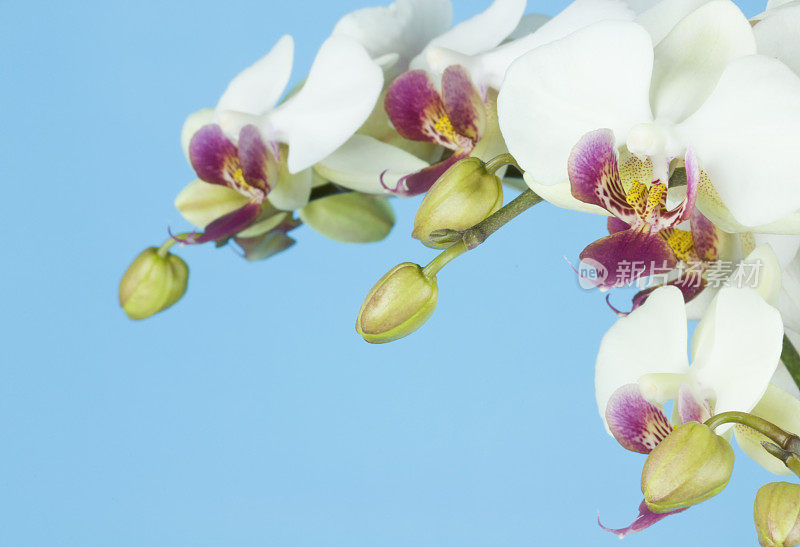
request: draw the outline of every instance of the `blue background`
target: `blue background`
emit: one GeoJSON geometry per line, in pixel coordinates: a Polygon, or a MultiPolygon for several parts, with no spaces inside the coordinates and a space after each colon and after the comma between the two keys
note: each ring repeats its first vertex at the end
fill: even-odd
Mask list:
{"type": "MultiPolygon", "coordinates": [[[[178,250],[191,266],[190,292],[176,307],[146,322],[131,323],[117,306],[117,282],[139,250],[165,240],[167,226],[187,227],[172,206],[173,197],[193,176],[178,147],[184,115],[214,103],[230,78],[265,52],[282,33],[293,33],[299,43],[294,82],[309,68],[314,53],[340,15],[378,0],[339,0],[334,2],[220,1],[0,1],[2,223],[6,237],[2,271],[0,402],[0,545],[404,545],[616,545],[617,538],[597,528],[597,511],[608,525],[623,526],[637,513],[642,457],[622,450],[604,431],[593,400],[593,362],[599,339],[614,320],[599,295],[580,290],[565,262],[602,233],[604,220],[540,205],[440,273],[440,305],[432,320],[411,338],[378,348],[364,343],[354,332],[355,317],[366,290],[391,266],[406,259],[424,263],[434,255],[409,237],[416,200],[398,203],[398,226],[387,241],[367,247],[336,244],[303,227],[296,248],[264,263],[248,264],[228,249],[198,248],[178,250]]],[[[751,511],[755,489],[772,477],[741,456],[731,486],[715,499],[624,541],[635,546],[677,544],[754,545],[751,511]]],[[[457,19],[480,11],[488,1],[455,0],[457,19]]],[[[557,12],[564,2],[530,2],[528,11],[557,12]]],[[[744,6],[749,16],[761,10],[754,1],[744,6]]]]}

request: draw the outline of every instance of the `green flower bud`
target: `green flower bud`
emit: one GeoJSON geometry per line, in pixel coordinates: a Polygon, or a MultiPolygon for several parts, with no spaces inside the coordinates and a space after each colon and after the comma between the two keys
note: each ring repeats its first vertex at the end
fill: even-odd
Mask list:
{"type": "Polygon", "coordinates": [[[760,545],[771,547],[791,547],[800,545],[800,485],[786,482],[766,484],[760,488],[756,496],[754,507],[754,519],[760,545]]]}
{"type": "Polygon", "coordinates": [[[438,298],[438,288],[435,276],[427,277],[419,265],[411,263],[403,263],[395,267],[382,277],[370,291],[361,307],[356,324],[356,330],[368,343],[386,343],[405,337],[423,325],[434,312],[438,298]]]}
{"type": "Polygon", "coordinates": [[[394,225],[395,217],[391,206],[386,199],[355,192],[347,192],[313,200],[298,212],[301,220],[319,233],[336,241],[348,243],[368,243],[382,240],[389,234],[394,225]]]}
{"type": "Polygon", "coordinates": [[[649,455],[643,469],[641,480],[641,487],[648,508],[655,513],[668,512],[700,503],[714,496],[723,490],[729,481],[733,469],[734,453],[729,443],[706,426],[696,422],[689,422],[679,427],[669,434],[649,455]]]}
{"type": "Polygon", "coordinates": [[[138,320],[144,319],[168,308],[177,302],[185,293],[187,286],[189,269],[187,265],[180,257],[167,253],[162,256],[158,248],[152,247],[142,252],[133,262],[122,277],[119,288],[119,298],[120,304],[130,319],[138,320]]]}
{"type": "Polygon", "coordinates": [[[459,161],[449,168],[428,191],[416,214],[412,236],[428,246],[436,248],[448,247],[448,244],[430,240],[430,233],[444,229],[463,231],[482,221],[500,208],[503,201],[503,191],[501,179],[488,172],[484,163],[479,158],[471,157],[459,161]]]}

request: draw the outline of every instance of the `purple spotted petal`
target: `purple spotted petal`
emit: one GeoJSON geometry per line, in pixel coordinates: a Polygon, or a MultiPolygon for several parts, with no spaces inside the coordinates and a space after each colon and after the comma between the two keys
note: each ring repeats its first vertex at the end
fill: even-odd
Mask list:
{"type": "Polygon", "coordinates": [[[393,125],[400,135],[408,139],[418,141],[436,142],[436,125],[439,120],[446,117],[445,109],[439,92],[427,72],[420,70],[403,73],[388,88],[385,100],[385,109],[393,125]]]}
{"type": "Polygon", "coordinates": [[[614,216],[610,216],[607,220],[607,227],[609,234],[612,234],[630,229],[630,225],[614,216]]]}
{"type": "Polygon", "coordinates": [[[467,70],[460,66],[450,66],[444,72],[442,78],[442,96],[445,108],[453,128],[456,132],[469,138],[476,143],[480,140],[486,130],[486,108],[479,92],[473,83],[467,70]]]}
{"type": "Polygon", "coordinates": [[[617,389],[611,397],[606,408],[606,421],[612,434],[621,446],[631,451],[645,454],[649,454],[672,430],[672,426],[661,408],[650,403],[644,399],[637,384],[629,384],[617,389]]]}
{"type": "Polygon", "coordinates": [[[244,179],[251,187],[260,190],[262,196],[266,195],[276,183],[278,172],[278,163],[271,151],[264,142],[259,130],[254,125],[247,125],[241,129],[238,146],[238,152],[244,179]]]}
{"type": "Polygon", "coordinates": [[[251,202],[241,208],[225,215],[214,221],[207,226],[202,234],[195,234],[183,242],[189,244],[199,244],[226,239],[244,230],[253,224],[259,216],[261,211],[261,203],[251,202]]]}
{"type": "Polygon", "coordinates": [[[426,193],[445,172],[454,164],[466,155],[458,155],[454,154],[449,158],[419,171],[401,178],[398,182],[395,188],[390,188],[381,182],[384,188],[395,195],[402,197],[410,197],[426,193]]]}
{"type": "Polygon", "coordinates": [[[693,151],[690,149],[686,151],[685,160],[685,165],[687,181],[687,194],[683,201],[674,209],[662,215],[656,224],[656,229],[660,231],[664,229],[673,227],[691,218],[694,210],[699,186],[700,172],[696,157],[693,151]]]}
{"type": "Polygon", "coordinates": [[[589,245],[580,255],[581,261],[602,265],[607,274],[604,279],[598,279],[597,287],[603,289],[626,286],[637,279],[655,274],[661,274],[672,270],[678,261],[668,244],[658,234],[639,229],[630,229],[609,235],[589,245]]]}
{"type": "Polygon", "coordinates": [[[692,237],[695,253],[700,260],[708,262],[716,261],[719,257],[720,235],[718,228],[699,211],[696,207],[690,220],[692,237]]]}
{"type": "Polygon", "coordinates": [[[631,226],[638,227],[643,222],[626,200],[626,193],[622,185],[618,169],[618,159],[613,132],[608,129],[600,129],[584,135],[572,150],[568,162],[568,172],[572,195],[582,202],[602,207],[631,226]]]}
{"type": "Polygon", "coordinates": [[[706,400],[700,401],[695,395],[690,385],[683,383],[679,388],[678,397],[675,402],[678,415],[683,424],[694,421],[695,422],[703,423],[711,417],[711,410],[710,403],[706,400]]]}
{"type": "Polygon", "coordinates": [[[603,525],[598,516],[598,523],[601,528],[616,535],[621,539],[632,533],[638,532],[642,531],[669,516],[685,511],[688,507],[665,513],[653,513],[647,508],[646,504],[643,500],[639,507],[639,514],[635,520],[627,527],[619,529],[612,529],[603,525]]]}
{"type": "Polygon", "coordinates": [[[224,134],[222,130],[217,124],[203,126],[192,138],[189,147],[189,155],[191,163],[199,178],[208,183],[230,186],[233,182],[232,174],[239,166],[237,147],[224,134]]]}

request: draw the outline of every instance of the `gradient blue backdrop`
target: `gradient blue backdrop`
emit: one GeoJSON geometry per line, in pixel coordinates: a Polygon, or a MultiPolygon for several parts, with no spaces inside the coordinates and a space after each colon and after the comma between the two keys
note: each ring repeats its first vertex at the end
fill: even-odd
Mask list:
{"type": "MultiPolygon", "coordinates": [[[[406,340],[383,347],[368,346],[354,332],[354,319],[366,290],[391,266],[403,260],[424,261],[434,255],[408,237],[416,201],[398,203],[398,225],[388,241],[366,247],[336,244],[303,227],[296,248],[266,263],[247,264],[227,249],[196,248],[179,251],[192,267],[189,293],[175,308],[144,323],[129,322],[116,304],[117,282],[130,261],[144,247],[164,241],[167,226],[185,227],[171,201],[192,175],[177,141],[184,115],[215,102],[231,76],[266,52],[282,33],[293,33],[299,44],[294,82],[308,69],[316,49],[342,14],[380,0],[289,1],[62,1],[0,0],[2,224],[7,235],[2,270],[2,366],[0,374],[0,545],[528,546],[533,545],[616,545],[618,540],[596,526],[598,510],[607,524],[624,526],[636,513],[642,457],[625,451],[605,434],[593,401],[593,362],[600,337],[614,320],[599,295],[579,290],[565,261],[602,233],[604,221],[541,205],[441,272],[439,309],[424,329],[406,340]]],[[[625,540],[631,546],[755,544],[750,511],[756,488],[772,477],[740,456],[732,485],[714,500],[625,540]]],[[[459,20],[482,9],[486,0],[455,0],[459,20]]],[[[528,11],[557,12],[564,1],[529,2],[528,11]]],[[[757,2],[747,3],[748,15],[760,11],[757,2]]]]}

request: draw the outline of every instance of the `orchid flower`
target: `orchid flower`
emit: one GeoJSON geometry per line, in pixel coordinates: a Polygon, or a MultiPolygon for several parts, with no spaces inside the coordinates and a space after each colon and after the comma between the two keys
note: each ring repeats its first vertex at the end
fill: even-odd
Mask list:
{"type": "Polygon", "coordinates": [[[691,234],[676,227],[692,217],[700,175],[696,160],[691,150],[687,150],[685,160],[687,179],[687,190],[685,199],[671,211],[667,209],[667,185],[657,180],[653,182],[653,171],[651,163],[631,155],[620,165],[613,133],[605,128],[585,134],[573,149],[568,161],[568,171],[572,195],[582,202],[603,208],[610,214],[609,223],[610,235],[591,244],[580,255],[581,260],[602,265],[607,275],[597,283],[601,289],[625,286],[639,277],[647,277],[660,270],[672,270],[679,260],[689,261],[694,248],[691,234]],[[622,264],[642,264],[640,268],[625,273],[622,264]]]}
{"type": "Polygon", "coordinates": [[[469,156],[483,137],[486,130],[488,114],[485,101],[463,68],[454,66],[444,71],[440,90],[424,70],[409,71],[397,78],[388,89],[385,102],[385,107],[391,121],[400,135],[409,140],[434,143],[453,152],[450,157],[418,172],[401,178],[391,192],[399,195],[410,196],[426,192],[447,169],[459,160],[469,156]]]}
{"type": "MultiPolygon", "coordinates": [[[[201,181],[209,184],[226,186],[229,191],[223,202],[232,204],[231,209],[217,219],[204,235],[191,238],[188,242],[201,242],[233,235],[256,220],[260,214],[258,205],[267,203],[281,210],[292,210],[302,207],[307,202],[312,185],[313,175],[310,167],[330,154],[347,141],[367,118],[379,96],[383,83],[382,70],[370,58],[362,46],[349,38],[340,36],[329,38],[322,46],[302,87],[282,103],[277,104],[288,82],[292,67],[293,43],[291,36],[284,36],[266,56],[234,78],[213,110],[204,110],[190,116],[184,126],[183,139],[186,152],[201,181]],[[246,198],[246,206],[237,201],[235,194],[246,198]]],[[[193,182],[192,192],[199,193],[198,188],[208,189],[207,185],[193,182]]]]}
{"type": "MultiPolygon", "coordinates": [[[[553,43],[539,47],[516,60],[509,69],[498,99],[500,126],[510,151],[525,171],[527,184],[550,201],[575,204],[569,195],[566,167],[570,151],[583,134],[603,126],[613,129],[617,146],[625,145],[633,155],[652,160],[656,179],[667,182],[672,160],[684,156],[689,147],[695,152],[700,168],[708,174],[709,184],[700,185],[696,204],[703,214],[726,232],[786,230],[777,223],[800,208],[800,194],[794,191],[795,175],[800,169],[800,132],[800,79],[786,65],[757,53],[751,25],[734,4],[726,0],[712,0],[683,18],[653,47],[653,35],[643,26],[630,22],[608,21],[596,23],[553,43]]],[[[582,208],[597,211],[581,203],[582,208]]]]}
{"type": "Polygon", "coordinates": [[[471,55],[492,49],[498,45],[515,30],[525,11],[526,0],[496,0],[483,12],[459,24],[452,26],[452,5],[450,0],[399,0],[386,7],[374,7],[358,10],[343,17],[336,25],[332,35],[343,35],[355,39],[363,45],[374,59],[397,54],[397,62],[391,67],[395,76],[410,69],[427,69],[426,52],[433,47],[442,47],[454,50],[466,55],[471,55]]]}
{"type": "MultiPolygon", "coordinates": [[[[686,313],[681,292],[676,287],[665,287],[655,290],[645,304],[612,326],[603,339],[597,358],[595,383],[598,408],[608,431],[625,449],[648,454],[673,428],[661,405],[670,400],[675,400],[674,413],[680,422],[704,421],[713,414],[729,411],[753,412],[767,419],[778,416],[792,428],[800,428],[797,417],[789,418],[800,406],[800,402],[770,384],[781,354],[783,330],[780,313],[751,288],[725,288],[719,292],[695,331],[692,347],[693,362],[690,367],[686,354],[687,340],[686,313]],[[652,344],[653,333],[658,333],[658,344],[652,344]]],[[[737,427],[736,435],[741,447],[759,463],[772,470],[778,467],[749,432],[742,434],[737,427]]],[[[621,536],[644,528],[664,517],[651,514],[642,505],[639,518],[630,527],[613,531],[621,536]]],[[[732,427],[728,424],[717,431],[723,433],[732,427]]]]}

